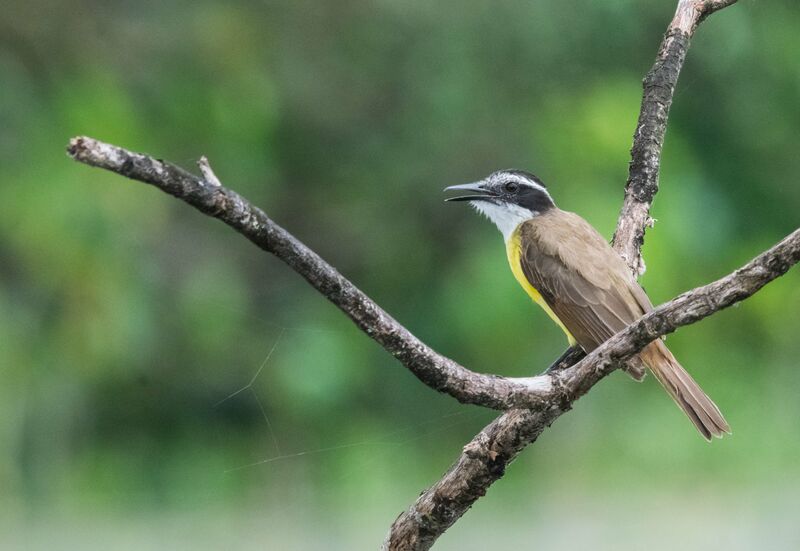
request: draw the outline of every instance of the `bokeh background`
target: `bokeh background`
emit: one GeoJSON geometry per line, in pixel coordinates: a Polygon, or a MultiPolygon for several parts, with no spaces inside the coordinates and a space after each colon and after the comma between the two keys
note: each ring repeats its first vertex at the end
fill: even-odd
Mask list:
{"type": "MultiPolygon", "coordinates": [[[[465,442],[495,414],[458,403],[423,386],[286,267],[220,224],[151,188],[70,161],[63,152],[71,135],[87,134],[190,167],[205,153],[223,182],[245,195],[316,250],[429,344],[474,369],[519,377],[541,369],[564,348],[563,336],[518,288],[507,268],[499,233],[462,205],[443,204],[441,189],[505,167],[526,168],[544,178],[562,208],[579,212],[610,238],[620,205],[643,75],[650,66],[675,1],[459,1],[128,2],[7,0],[0,16],[0,549],[341,550],[376,548],[394,517],[451,464],[465,442]]],[[[639,386],[618,373],[603,382],[541,438],[440,542],[437,549],[797,549],[800,545],[800,271],[795,269],[750,300],[669,337],[671,348],[719,404],[733,427],[734,436],[707,445],[651,379],[639,386]]],[[[658,223],[647,235],[645,286],[656,304],[735,269],[799,225],[800,11],[793,0],[748,1],[712,17],[695,38],[675,99],[664,153],[662,187],[652,211],[658,223]]]]}

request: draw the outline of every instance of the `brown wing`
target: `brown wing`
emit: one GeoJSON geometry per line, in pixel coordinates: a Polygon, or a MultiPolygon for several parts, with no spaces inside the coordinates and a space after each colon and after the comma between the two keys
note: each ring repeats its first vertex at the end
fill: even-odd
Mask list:
{"type": "Polygon", "coordinates": [[[651,309],[652,305],[643,291],[629,274],[623,261],[590,225],[575,215],[560,211],[561,220],[541,220],[550,227],[536,227],[526,228],[520,259],[523,272],[530,282],[540,293],[549,306],[584,349],[590,351],[651,309]]]}

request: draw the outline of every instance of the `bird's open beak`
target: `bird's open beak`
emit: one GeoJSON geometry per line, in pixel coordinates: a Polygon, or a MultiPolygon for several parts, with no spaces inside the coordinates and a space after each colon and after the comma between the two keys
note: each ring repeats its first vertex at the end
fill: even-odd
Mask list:
{"type": "Polygon", "coordinates": [[[459,201],[482,200],[488,200],[496,195],[484,188],[481,182],[472,183],[450,186],[444,189],[445,192],[454,191],[466,192],[468,194],[451,197],[444,200],[446,201],[459,201]]]}

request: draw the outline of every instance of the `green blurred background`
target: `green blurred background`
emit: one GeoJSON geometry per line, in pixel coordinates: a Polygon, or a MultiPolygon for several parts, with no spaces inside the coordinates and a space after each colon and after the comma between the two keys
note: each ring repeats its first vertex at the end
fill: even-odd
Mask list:
{"type": "MultiPolygon", "coordinates": [[[[466,1],[129,2],[9,0],[0,13],[0,491],[0,549],[293,549],[375,549],[395,516],[447,468],[467,440],[495,414],[460,404],[423,386],[290,270],[222,225],[155,190],[70,161],[63,152],[71,135],[87,134],[190,167],[205,153],[221,178],[310,245],[429,344],[475,370],[519,376],[541,369],[565,347],[563,336],[512,281],[498,231],[462,206],[443,204],[441,189],[507,167],[528,168],[547,181],[561,208],[577,211],[610,237],[620,205],[643,76],[651,64],[675,1],[466,1]]],[[[800,371],[800,272],[796,269],[751,299],[670,337],[669,345],[725,412],[735,434],[707,445],[651,378],[639,386],[619,373],[604,381],[541,438],[440,542],[437,549],[800,549],[800,371]]],[[[656,304],[735,269],[799,225],[800,13],[794,0],[740,2],[702,25],[678,86],[664,153],[662,188],[652,212],[659,223],[647,234],[645,285],[656,304]]]]}

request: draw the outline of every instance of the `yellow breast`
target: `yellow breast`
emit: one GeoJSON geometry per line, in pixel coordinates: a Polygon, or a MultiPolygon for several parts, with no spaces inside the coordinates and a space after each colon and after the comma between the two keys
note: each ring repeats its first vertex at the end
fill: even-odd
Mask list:
{"type": "Polygon", "coordinates": [[[552,310],[535,287],[530,282],[523,272],[520,260],[521,253],[520,238],[520,228],[516,229],[506,242],[506,250],[511,270],[516,279],[529,296],[548,314],[553,321],[557,323],[567,336],[570,346],[576,343],[575,339],[552,310]]]}

